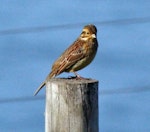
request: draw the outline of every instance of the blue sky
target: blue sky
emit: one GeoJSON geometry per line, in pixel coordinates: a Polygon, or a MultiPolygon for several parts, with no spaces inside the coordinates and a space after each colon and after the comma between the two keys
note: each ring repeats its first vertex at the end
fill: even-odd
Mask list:
{"type": "MultiPolygon", "coordinates": [[[[1,0],[0,9],[0,82],[0,130],[3,132],[8,132],[12,131],[19,132],[33,131],[40,132],[44,131],[44,118],[45,104],[44,95],[45,89],[42,90],[37,97],[33,97],[34,91],[45,78],[49,72],[52,64],[59,56],[79,35],[85,23],[86,24],[92,23],[97,26],[98,32],[99,49],[96,57],[92,64],[78,72],[85,77],[90,77],[99,80],[99,121],[100,131],[103,132],[134,132],[132,131],[144,132],[150,131],[150,118],[147,117],[150,115],[150,93],[149,89],[150,85],[150,66],[150,58],[149,60],[150,52],[150,36],[149,38],[150,30],[150,15],[149,11],[150,7],[150,3],[148,0],[116,1],[107,0],[95,1],[71,1],[67,0],[59,1],[54,0],[50,1],[46,0],[42,1],[32,0],[21,1],[15,0],[1,0]],[[31,32],[30,28],[43,27],[58,26],[72,24],[70,27],[65,26],[62,28],[50,28],[44,31],[31,32]],[[17,33],[3,34],[6,30],[10,31],[13,29],[23,29],[21,28],[29,29],[27,33],[17,33]],[[126,19],[126,23],[119,22],[126,19]],[[105,94],[112,90],[112,94],[105,94]],[[139,88],[142,92],[137,92],[139,88]],[[116,92],[120,89],[120,93],[116,92]]],[[[66,76],[73,75],[71,74],[63,74],[58,77],[66,76]]]]}

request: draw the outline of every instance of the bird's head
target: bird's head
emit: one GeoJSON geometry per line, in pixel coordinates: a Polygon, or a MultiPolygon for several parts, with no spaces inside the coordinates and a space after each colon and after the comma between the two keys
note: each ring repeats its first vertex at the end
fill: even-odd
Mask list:
{"type": "Polygon", "coordinates": [[[92,24],[88,25],[84,26],[84,27],[80,36],[81,40],[85,40],[85,41],[90,38],[94,39],[95,37],[96,39],[97,31],[96,27],[93,25],[92,24]]]}

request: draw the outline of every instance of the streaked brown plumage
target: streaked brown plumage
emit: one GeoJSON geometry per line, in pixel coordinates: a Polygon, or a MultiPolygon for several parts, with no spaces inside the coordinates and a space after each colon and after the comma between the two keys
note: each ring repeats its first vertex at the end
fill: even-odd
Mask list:
{"type": "Polygon", "coordinates": [[[75,42],[67,49],[64,52],[54,63],[52,67],[52,69],[50,73],[47,77],[45,81],[41,84],[37,90],[36,90],[34,95],[38,95],[37,94],[40,90],[46,83],[46,80],[48,80],[55,77],[63,72],[74,72],[78,79],[79,78],[81,77],[75,72],[83,68],[89,64],[91,63],[91,62],[94,58],[96,54],[98,46],[97,37],[96,39],[97,31],[97,30],[95,26],[93,25],[87,25],[83,28],[82,32],[75,42]]]}

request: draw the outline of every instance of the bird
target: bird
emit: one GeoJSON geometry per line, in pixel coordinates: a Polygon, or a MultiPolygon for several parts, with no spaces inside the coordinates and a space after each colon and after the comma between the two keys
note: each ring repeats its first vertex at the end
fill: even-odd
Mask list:
{"type": "Polygon", "coordinates": [[[98,47],[97,34],[97,29],[95,25],[91,24],[85,26],[84,26],[84,27],[80,35],[73,44],[68,47],[54,63],[52,66],[51,71],[48,75],[45,81],[43,81],[39,87],[37,89],[34,94],[34,96],[37,95],[40,90],[46,85],[46,81],[51,79],[54,78],[60,74],[64,72],[73,72],[78,80],[83,78],[76,72],[82,69],[91,63],[93,59],[94,59],[97,52],[98,47]]]}

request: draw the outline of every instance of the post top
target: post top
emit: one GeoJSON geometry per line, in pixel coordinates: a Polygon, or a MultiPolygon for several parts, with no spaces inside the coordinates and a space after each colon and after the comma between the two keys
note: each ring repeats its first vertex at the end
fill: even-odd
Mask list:
{"type": "Polygon", "coordinates": [[[61,83],[75,84],[89,83],[96,83],[99,81],[94,79],[88,78],[81,79],[69,78],[54,78],[46,81],[48,82],[61,83]]]}

